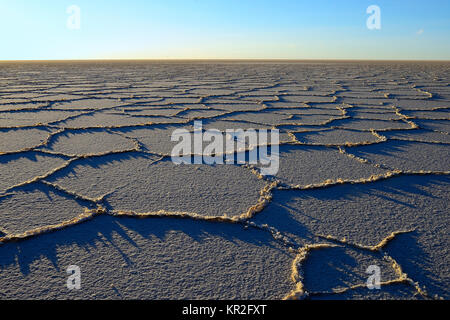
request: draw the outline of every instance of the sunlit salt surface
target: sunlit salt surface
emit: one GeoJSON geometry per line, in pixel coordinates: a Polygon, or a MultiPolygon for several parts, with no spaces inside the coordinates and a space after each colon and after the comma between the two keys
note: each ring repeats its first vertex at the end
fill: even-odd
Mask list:
{"type": "Polygon", "coordinates": [[[450,299],[448,205],[449,201],[450,63],[299,63],[128,62],[0,64],[0,298],[161,299],[329,299],[450,299]],[[280,129],[279,170],[271,176],[261,175],[259,164],[173,164],[171,158],[173,130],[184,129],[192,133],[195,121],[202,121],[204,129],[280,129]],[[78,265],[82,273],[82,290],[67,290],[67,266],[78,265]],[[381,289],[368,290],[366,269],[375,265],[381,269],[381,289]]]}

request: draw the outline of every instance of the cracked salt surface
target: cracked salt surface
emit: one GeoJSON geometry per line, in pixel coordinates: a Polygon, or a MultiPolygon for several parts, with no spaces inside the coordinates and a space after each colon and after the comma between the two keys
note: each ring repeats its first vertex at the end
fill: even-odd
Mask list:
{"type": "Polygon", "coordinates": [[[84,212],[86,209],[90,209],[91,203],[84,201],[76,200],[57,190],[53,190],[47,186],[40,184],[33,184],[17,190],[2,198],[0,204],[0,223],[4,229],[9,233],[16,234],[45,226],[62,223],[62,221],[69,220],[84,212]]]}
{"type": "Polygon", "coordinates": [[[356,144],[373,143],[381,141],[377,136],[369,132],[354,131],[350,130],[342,129],[331,129],[327,130],[309,131],[304,132],[294,133],[294,135],[297,141],[310,145],[338,146],[356,144]]]}
{"type": "Polygon", "coordinates": [[[360,179],[368,179],[372,176],[377,175],[383,175],[388,171],[355,160],[341,153],[336,149],[312,146],[282,146],[280,149],[280,156],[279,171],[274,176],[281,184],[286,185],[291,188],[306,188],[313,185],[318,185],[331,183],[334,181],[357,181],[360,179]]]}
{"type": "Polygon", "coordinates": [[[107,62],[91,64],[26,64],[26,73],[20,64],[3,64],[0,69],[0,124],[0,298],[221,299],[279,299],[284,298],[339,299],[450,299],[448,207],[449,195],[449,63],[320,64],[272,63],[234,64],[107,62]],[[262,177],[256,165],[174,165],[170,160],[172,131],[182,128],[192,131],[194,120],[203,120],[203,129],[280,129],[280,170],[272,176],[262,177]],[[74,263],[82,269],[83,291],[66,291],[66,268],[74,263]],[[367,266],[376,264],[382,269],[381,290],[367,290],[367,266]]]}
{"type": "Polygon", "coordinates": [[[390,141],[379,144],[366,146],[359,146],[348,148],[345,151],[358,157],[366,159],[373,163],[382,164],[387,167],[407,171],[426,171],[449,172],[450,164],[450,150],[449,146],[445,144],[427,143],[412,141],[390,141]]]}
{"type": "Polygon", "coordinates": [[[53,130],[43,127],[41,128],[35,128],[13,129],[4,129],[0,130],[0,154],[5,153],[17,151],[27,149],[32,149],[33,147],[37,147],[41,144],[46,141],[50,133],[57,130],[53,130]]]}
{"type": "Polygon", "coordinates": [[[45,150],[47,149],[54,152],[71,156],[76,156],[102,154],[110,152],[111,150],[118,151],[134,150],[136,146],[132,140],[117,134],[111,134],[111,132],[81,129],[82,130],[68,131],[69,130],[57,135],[55,139],[46,144],[46,148],[40,150],[45,150]]]}

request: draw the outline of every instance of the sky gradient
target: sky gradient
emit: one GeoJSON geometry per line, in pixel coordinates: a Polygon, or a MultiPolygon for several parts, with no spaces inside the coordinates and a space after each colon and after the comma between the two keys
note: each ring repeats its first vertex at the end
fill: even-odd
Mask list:
{"type": "Polygon", "coordinates": [[[415,1],[391,0],[386,1],[370,0],[323,1],[283,0],[274,1],[260,0],[94,0],[0,0],[0,27],[1,33],[0,60],[110,59],[359,59],[450,60],[450,0],[415,1]],[[369,5],[378,5],[381,10],[381,30],[369,30],[365,24],[369,15],[365,12],[369,5]],[[77,5],[81,10],[80,29],[70,30],[66,25],[69,15],[66,11],[70,5],[77,5]]]}

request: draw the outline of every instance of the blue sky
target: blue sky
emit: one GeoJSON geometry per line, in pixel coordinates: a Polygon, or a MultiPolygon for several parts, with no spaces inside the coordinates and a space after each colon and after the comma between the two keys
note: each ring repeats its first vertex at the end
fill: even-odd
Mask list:
{"type": "Polygon", "coordinates": [[[0,0],[0,60],[55,59],[197,59],[205,58],[260,59],[417,59],[450,60],[450,0],[415,1],[393,0],[388,1],[342,0],[329,1],[317,0],[220,0],[69,0],[0,0]],[[366,26],[367,15],[366,8],[370,5],[378,5],[381,10],[381,30],[369,30],[366,26]],[[66,11],[70,5],[77,5],[81,10],[80,29],[70,30],[66,24],[69,15],[66,11]]]}

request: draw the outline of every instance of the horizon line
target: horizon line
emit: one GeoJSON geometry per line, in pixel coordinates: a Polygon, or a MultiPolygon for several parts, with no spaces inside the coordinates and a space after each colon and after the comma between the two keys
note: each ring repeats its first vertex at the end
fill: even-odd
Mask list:
{"type": "Polygon", "coordinates": [[[279,58],[139,58],[135,59],[131,58],[115,58],[111,59],[105,58],[89,58],[85,59],[32,59],[4,60],[0,59],[0,63],[22,63],[45,62],[450,62],[450,59],[335,59],[331,58],[321,59],[301,59],[279,58]]]}

